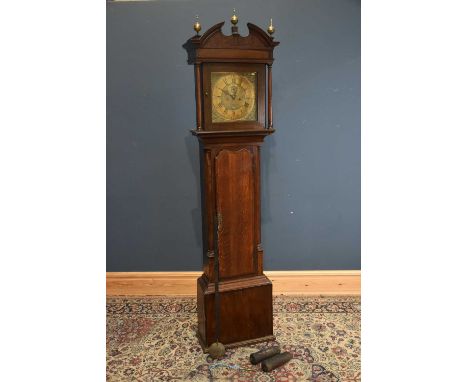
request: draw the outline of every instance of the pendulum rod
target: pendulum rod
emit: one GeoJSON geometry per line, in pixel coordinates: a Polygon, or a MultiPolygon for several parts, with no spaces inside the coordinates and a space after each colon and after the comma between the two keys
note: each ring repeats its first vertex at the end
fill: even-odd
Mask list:
{"type": "Polygon", "coordinates": [[[215,318],[216,324],[215,328],[216,334],[216,342],[219,342],[220,332],[220,304],[219,281],[219,248],[218,237],[220,229],[220,216],[217,215],[216,220],[216,225],[215,239],[214,237],[215,243],[215,318]]]}
{"type": "Polygon", "coordinates": [[[215,297],[214,295],[215,303],[215,330],[216,342],[210,345],[208,352],[212,358],[218,359],[224,356],[225,352],[225,348],[223,344],[219,342],[220,334],[220,328],[221,324],[220,319],[220,311],[221,307],[220,304],[219,281],[219,240],[218,236],[220,232],[222,221],[222,216],[219,212],[215,217],[214,234],[214,258],[215,262],[214,266],[215,276],[215,297]]]}

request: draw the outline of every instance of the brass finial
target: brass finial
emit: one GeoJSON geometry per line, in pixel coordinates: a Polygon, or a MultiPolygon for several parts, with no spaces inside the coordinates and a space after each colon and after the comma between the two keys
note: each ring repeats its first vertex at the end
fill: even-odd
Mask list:
{"type": "Polygon", "coordinates": [[[272,37],[272,36],[275,31],[275,29],[273,25],[272,19],[270,19],[270,24],[267,30],[271,37],[272,37]]]}
{"type": "Polygon", "coordinates": [[[199,33],[201,29],[201,25],[198,20],[200,16],[196,15],[196,21],[193,26],[193,29],[196,31],[197,35],[198,37],[199,35],[199,33]]]}
{"type": "Polygon", "coordinates": [[[233,12],[233,14],[231,18],[231,22],[234,26],[235,25],[238,23],[238,18],[236,14],[235,15],[236,11],[234,7],[233,12]]]}

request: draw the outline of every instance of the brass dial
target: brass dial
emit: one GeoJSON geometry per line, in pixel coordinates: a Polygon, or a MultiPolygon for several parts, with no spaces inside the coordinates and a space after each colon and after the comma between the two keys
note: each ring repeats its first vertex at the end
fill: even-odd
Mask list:
{"type": "Polygon", "coordinates": [[[256,72],[211,72],[212,96],[212,122],[216,122],[255,121],[257,118],[257,79],[256,72]]]}

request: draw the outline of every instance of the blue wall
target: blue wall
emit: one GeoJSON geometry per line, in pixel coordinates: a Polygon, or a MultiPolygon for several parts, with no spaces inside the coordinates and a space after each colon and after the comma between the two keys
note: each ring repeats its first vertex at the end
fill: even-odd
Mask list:
{"type": "Polygon", "coordinates": [[[360,269],[360,2],[352,0],[237,1],[204,0],[194,1],[116,2],[107,5],[107,271],[124,271],[201,270],[202,258],[198,141],[188,132],[195,126],[195,108],[193,67],[186,64],[187,54],[182,46],[193,33],[194,14],[199,14],[204,31],[217,22],[226,21],[224,32],[229,35],[229,19],[234,6],[238,12],[240,33],[245,35],[247,21],[265,27],[272,16],[277,30],[275,37],[281,43],[275,50],[275,62],[273,66],[273,105],[276,133],[266,139],[262,151],[262,242],[265,250],[264,269],[360,269]]]}

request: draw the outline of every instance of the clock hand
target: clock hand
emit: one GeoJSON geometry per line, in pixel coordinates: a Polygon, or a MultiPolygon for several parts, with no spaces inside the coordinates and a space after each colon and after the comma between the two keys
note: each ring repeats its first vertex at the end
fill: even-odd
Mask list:
{"type": "Polygon", "coordinates": [[[222,92],[229,96],[234,100],[236,98],[230,94],[227,90],[219,88],[222,92]]]}

